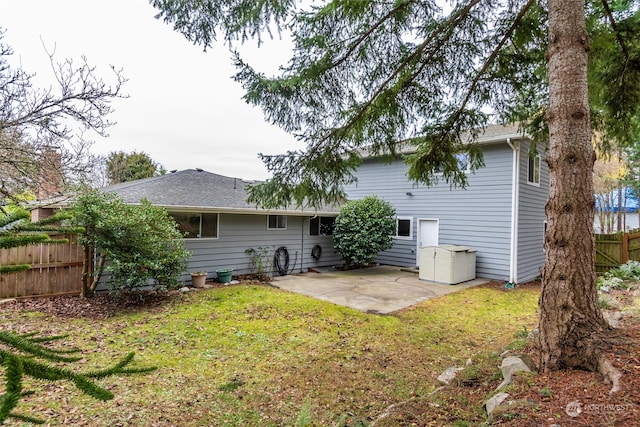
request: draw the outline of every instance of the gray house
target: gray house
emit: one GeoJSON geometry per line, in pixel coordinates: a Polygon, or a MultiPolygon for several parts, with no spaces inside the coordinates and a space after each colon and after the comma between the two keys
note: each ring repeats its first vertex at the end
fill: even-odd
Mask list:
{"type": "Polygon", "coordinates": [[[190,271],[209,271],[209,277],[215,277],[215,270],[233,267],[233,275],[254,273],[250,256],[244,252],[248,249],[266,248],[266,259],[273,269],[271,274],[279,274],[273,261],[277,250],[280,269],[286,268],[287,273],[306,271],[310,268],[335,265],[341,263],[341,257],[333,251],[332,225],[339,210],[330,208],[322,211],[295,209],[263,210],[246,202],[245,182],[238,178],[227,177],[197,169],[191,169],[105,187],[103,191],[117,193],[127,204],[138,204],[143,197],[155,205],[164,207],[174,217],[185,237],[185,246],[192,254],[184,280],[188,280],[190,271]],[[285,263],[288,254],[288,267],[285,263]]]}
{"type": "MultiPolygon", "coordinates": [[[[478,141],[484,156],[485,167],[469,174],[467,189],[454,188],[442,182],[430,187],[411,182],[406,178],[407,167],[400,158],[390,164],[375,158],[366,158],[356,173],[357,183],[347,188],[348,199],[357,199],[373,194],[389,202],[395,207],[397,215],[397,231],[393,248],[380,254],[378,261],[387,264],[412,267],[419,266],[420,247],[448,244],[466,246],[476,250],[476,276],[516,283],[529,281],[539,276],[544,260],[545,205],[548,194],[548,172],[546,162],[541,161],[546,147],[539,143],[533,150],[531,141],[514,126],[489,126],[478,141]]],[[[465,155],[460,155],[461,167],[468,165],[465,155]]]]}

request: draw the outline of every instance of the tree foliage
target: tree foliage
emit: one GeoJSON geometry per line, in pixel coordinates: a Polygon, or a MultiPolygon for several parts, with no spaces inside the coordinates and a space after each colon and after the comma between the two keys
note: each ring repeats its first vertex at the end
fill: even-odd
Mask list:
{"type": "Polygon", "coordinates": [[[84,231],[80,236],[80,242],[85,246],[85,265],[90,265],[94,251],[98,260],[95,270],[86,274],[87,278],[83,286],[83,295],[92,296],[103,274],[108,273],[107,285],[111,291],[118,292],[137,289],[151,285],[161,290],[177,287],[182,273],[186,270],[189,253],[184,247],[184,243],[173,218],[168,215],[166,209],[152,205],[148,200],[142,200],[139,205],[127,205],[115,194],[88,190],[77,197],[71,208],[74,224],[83,227],[84,231]]]}
{"type": "Polygon", "coordinates": [[[410,146],[412,154],[404,156],[409,178],[428,185],[439,179],[461,186],[467,185],[466,175],[457,168],[456,153],[469,150],[472,170],[482,165],[482,157],[472,142],[487,123],[522,121],[540,136],[548,135],[550,196],[546,208],[548,222],[540,312],[541,369],[546,370],[571,367],[613,372],[601,349],[610,331],[598,307],[593,256],[593,197],[592,176],[594,156],[590,131],[592,118],[622,146],[636,135],[640,92],[640,1],[634,0],[463,0],[444,2],[433,0],[373,0],[308,2],[291,0],[211,0],[203,3],[184,0],[149,0],[160,11],[158,15],[195,43],[209,46],[218,35],[230,44],[282,30],[290,31],[294,46],[292,57],[275,77],[261,73],[236,54],[237,80],[246,90],[245,101],[263,108],[267,120],[298,136],[307,149],[262,157],[274,178],[250,189],[249,199],[265,207],[341,202],[344,184],[354,182],[354,172],[364,155],[397,155],[400,147],[410,146]],[[462,139],[464,131],[470,132],[471,140],[462,139]]]}
{"type": "Polygon", "coordinates": [[[3,372],[5,380],[0,397],[0,425],[10,418],[21,421],[37,424],[43,424],[44,420],[14,412],[21,399],[34,393],[24,389],[23,379],[29,377],[37,380],[54,381],[66,380],[71,382],[83,393],[102,401],[113,399],[113,393],[96,383],[98,379],[116,375],[129,375],[149,372],[155,370],[155,367],[129,367],[134,357],[134,352],[130,353],[115,364],[109,368],[82,373],[78,373],[64,366],[70,363],[77,362],[82,358],[76,355],[80,350],[53,348],[45,344],[60,340],[65,336],[40,337],[35,334],[21,335],[6,331],[0,331],[0,366],[4,367],[3,372]]]}
{"type": "Polygon", "coordinates": [[[12,68],[8,60],[13,53],[10,47],[2,42],[4,32],[0,27],[0,198],[11,198],[14,194],[27,190],[37,193],[53,177],[59,180],[61,185],[73,180],[83,180],[90,176],[97,158],[88,152],[91,142],[85,136],[86,130],[107,137],[107,129],[114,124],[106,118],[113,111],[110,100],[123,96],[122,87],[126,80],[119,70],[113,69],[115,81],[110,85],[101,80],[95,67],[90,66],[84,56],[78,64],[70,59],[60,62],[55,62],[53,55],[49,54],[53,76],[57,85],[46,89],[39,89],[32,84],[34,75],[22,69],[12,68]]]}
{"type": "MultiPolygon", "coordinates": [[[[11,213],[0,213],[0,249],[19,247],[40,243],[50,244],[65,243],[69,240],[65,238],[52,238],[49,234],[75,234],[82,231],[83,228],[58,224],[62,221],[68,220],[70,216],[68,212],[60,212],[48,218],[35,222],[31,222],[31,216],[29,212],[21,208],[11,209],[11,213]]],[[[32,265],[26,264],[2,264],[0,267],[0,274],[21,271],[30,269],[32,265]]]]}
{"type": "Polygon", "coordinates": [[[356,265],[367,265],[373,261],[379,253],[392,247],[396,224],[395,211],[391,204],[374,196],[367,196],[363,199],[350,201],[340,208],[340,212],[336,220],[333,232],[334,246],[337,252],[344,258],[347,268],[356,265]]]}
{"type": "MultiPolygon", "coordinates": [[[[231,43],[275,34],[274,29],[291,32],[295,53],[277,76],[266,76],[235,54],[236,79],[246,90],[245,101],[263,108],[266,118],[307,143],[306,150],[261,156],[274,178],[250,189],[250,200],[268,207],[283,206],[292,203],[317,205],[327,201],[341,201],[344,185],[351,182],[363,154],[396,153],[399,142],[416,147],[415,153],[406,157],[411,179],[429,184],[441,179],[464,187],[468,176],[458,169],[454,153],[471,148],[472,170],[482,165],[481,153],[460,136],[465,131],[478,132],[485,123],[527,121],[529,130],[539,132],[539,140],[546,140],[545,114],[548,97],[546,64],[548,16],[545,2],[530,0],[469,0],[450,2],[452,6],[444,11],[438,0],[382,2],[377,0],[329,1],[310,6],[296,0],[275,0],[256,2],[221,0],[202,3],[179,0],[149,0],[160,11],[158,15],[195,43],[210,46],[217,37],[231,43]]],[[[591,94],[593,108],[610,127],[628,130],[640,104],[639,62],[637,1],[626,0],[600,1],[588,2],[589,32],[593,36],[590,75],[594,89],[591,94]]]]}
{"type": "Polygon", "coordinates": [[[143,152],[133,152],[129,154],[121,151],[110,153],[106,160],[106,167],[109,183],[114,184],[136,180],[150,177],[164,173],[162,166],[158,164],[147,154],[143,152]]]}

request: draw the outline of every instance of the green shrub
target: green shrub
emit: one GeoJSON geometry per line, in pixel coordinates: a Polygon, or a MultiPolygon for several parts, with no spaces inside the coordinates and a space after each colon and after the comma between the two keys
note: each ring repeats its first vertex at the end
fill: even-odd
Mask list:
{"type": "Polygon", "coordinates": [[[379,253],[392,247],[396,224],[395,211],[391,204],[374,196],[367,196],[360,200],[349,201],[342,207],[336,220],[333,235],[335,248],[345,260],[346,268],[356,265],[367,265],[373,261],[379,253]]]}
{"type": "Polygon", "coordinates": [[[612,289],[627,289],[636,286],[636,281],[640,280],[640,262],[632,260],[628,260],[627,263],[620,265],[620,266],[610,270],[602,276],[598,278],[597,285],[598,289],[605,287],[612,289]]]}
{"type": "Polygon", "coordinates": [[[85,289],[90,296],[104,271],[110,274],[106,283],[111,291],[117,293],[151,285],[158,290],[166,290],[180,285],[179,278],[187,267],[187,261],[190,254],[184,247],[184,243],[174,221],[164,208],[155,206],[146,200],[141,200],[140,205],[127,205],[116,195],[90,191],[78,197],[72,208],[74,215],[73,221],[86,229],[81,235],[81,243],[95,250],[99,260],[91,289],[85,289]]]}

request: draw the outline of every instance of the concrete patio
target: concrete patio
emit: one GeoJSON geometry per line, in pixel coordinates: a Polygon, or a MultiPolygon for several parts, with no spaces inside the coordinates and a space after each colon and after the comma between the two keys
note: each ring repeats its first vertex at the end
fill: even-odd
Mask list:
{"type": "Polygon", "coordinates": [[[484,279],[476,279],[454,285],[442,284],[420,280],[417,271],[385,265],[349,271],[328,270],[273,277],[272,285],[281,289],[301,294],[371,313],[386,314],[414,305],[422,301],[483,284],[490,280],[484,279]]]}

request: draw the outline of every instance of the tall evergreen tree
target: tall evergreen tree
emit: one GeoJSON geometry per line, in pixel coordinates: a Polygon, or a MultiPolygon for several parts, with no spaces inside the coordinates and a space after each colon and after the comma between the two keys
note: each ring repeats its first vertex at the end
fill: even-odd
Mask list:
{"type": "Polygon", "coordinates": [[[245,101],[262,107],[269,121],[298,136],[308,148],[275,156],[262,156],[274,178],[250,190],[250,199],[264,206],[281,206],[292,202],[316,205],[343,197],[343,185],[350,182],[363,154],[395,154],[399,142],[415,146],[415,154],[406,157],[411,179],[428,184],[439,178],[464,187],[467,178],[457,167],[455,152],[471,148],[471,168],[482,166],[481,154],[461,139],[462,131],[478,132],[490,121],[527,121],[532,128],[548,129],[550,182],[546,258],[540,303],[541,369],[582,368],[601,371],[616,380],[616,373],[604,357],[601,346],[610,331],[597,305],[592,227],[594,199],[591,179],[594,157],[590,136],[590,113],[587,81],[590,34],[607,41],[598,60],[602,66],[595,94],[602,111],[618,111],[605,117],[622,122],[638,113],[640,83],[637,42],[628,39],[640,29],[637,0],[597,0],[585,2],[581,0],[463,0],[444,2],[433,0],[338,0],[309,3],[292,0],[212,0],[201,2],[182,0],[149,0],[161,12],[157,15],[194,42],[208,47],[217,36],[232,44],[281,30],[290,30],[294,45],[293,56],[278,76],[268,77],[252,68],[236,53],[237,79],[246,89],[245,101]],[[616,91],[605,89],[605,83],[616,82],[616,91]]]}

